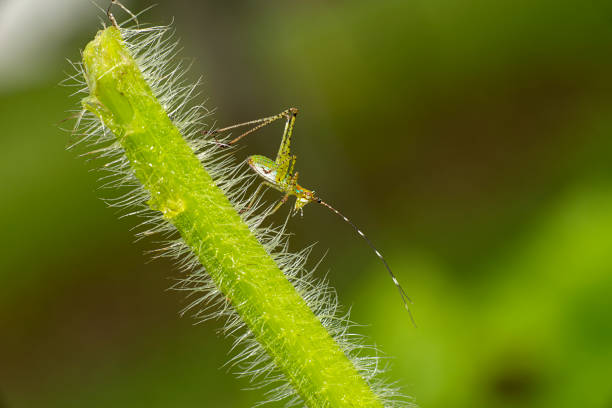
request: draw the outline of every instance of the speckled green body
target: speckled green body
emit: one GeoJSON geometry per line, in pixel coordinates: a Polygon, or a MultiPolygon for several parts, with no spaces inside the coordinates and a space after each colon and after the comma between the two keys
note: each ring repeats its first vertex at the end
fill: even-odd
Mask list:
{"type": "MultiPolygon", "coordinates": [[[[138,67],[124,46],[118,29],[111,27],[100,32],[82,53],[91,95],[82,102],[84,107],[98,116],[114,134],[124,150],[134,173],[152,197],[148,204],[172,223],[206,269],[221,292],[227,297],[258,341],[271,356],[309,407],[382,407],[379,400],[295,290],[203,167],[159,103],[144,80],[138,67]]],[[[280,171],[277,165],[270,170],[280,171]]],[[[260,167],[265,163],[258,159],[260,167]]]]}
{"type": "Polygon", "coordinates": [[[292,174],[290,169],[283,170],[279,164],[279,161],[274,161],[264,156],[258,155],[253,155],[248,158],[248,164],[253,170],[265,180],[264,183],[277,190],[285,194],[285,196],[280,204],[284,203],[291,194],[297,198],[294,207],[294,211],[300,210],[307,203],[320,200],[315,195],[313,191],[300,186],[297,182],[297,173],[292,174]],[[282,171],[287,171],[283,175],[282,171]]]}

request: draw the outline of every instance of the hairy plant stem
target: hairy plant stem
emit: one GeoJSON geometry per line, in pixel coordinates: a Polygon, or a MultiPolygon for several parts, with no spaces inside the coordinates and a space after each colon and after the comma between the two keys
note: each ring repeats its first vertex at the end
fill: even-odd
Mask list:
{"type": "Polygon", "coordinates": [[[368,385],[252,233],[200,162],[151,91],[135,61],[125,47],[118,28],[110,27],[99,33],[84,49],[83,58],[90,95],[82,101],[84,108],[94,113],[113,133],[125,152],[134,174],[150,194],[149,207],[161,212],[175,227],[209,274],[218,288],[232,305],[261,345],[271,356],[309,407],[383,407],[368,385]]]}

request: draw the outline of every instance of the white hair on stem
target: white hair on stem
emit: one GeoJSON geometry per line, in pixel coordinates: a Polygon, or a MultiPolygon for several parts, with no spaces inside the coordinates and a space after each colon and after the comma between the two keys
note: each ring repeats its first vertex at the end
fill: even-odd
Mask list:
{"type": "MultiPolygon", "coordinates": [[[[206,170],[226,195],[260,242],[372,389],[386,407],[402,407],[413,406],[409,398],[402,395],[396,385],[387,383],[382,375],[387,369],[386,361],[375,346],[367,345],[363,336],[350,332],[357,325],[350,320],[350,312],[342,313],[336,293],[326,281],[314,277],[314,268],[308,269],[306,264],[313,245],[296,252],[289,251],[289,236],[286,232],[287,222],[279,226],[263,225],[267,214],[274,205],[263,202],[261,196],[249,207],[250,193],[257,176],[249,172],[243,162],[237,163],[233,154],[235,148],[221,149],[217,141],[201,135],[211,111],[195,101],[200,98],[200,81],[192,85],[185,76],[189,65],[181,61],[175,62],[179,49],[170,26],[140,26],[133,28],[119,28],[126,46],[133,56],[147,82],[172,121],[186,139],[206,170]]],[[[149,252],[152,259],[167,257],[173,259],[185,277],[174,285],[173,289],[185,291],[191,301],[180,314],[192,313],[199,321],[219,319],[225,322],[220,332],[233,338],[232,355],[225,365],[231,368],[238,376],[250,378],[254,388],[266,387],[266,400],[257,405],[284,400],[287,407],[303,405],[302,401],[285,377],[239,317],[228,300],[216,287],[192,251],[179,236],[173,225],[158,212],[146,206],[150,196],[134,175],[122,148],[102,122],[93,113],[76,109],[75,140],[68,148],[78,147],[89,150],[82,156],[102,158],[106,163],[101,167],[101,188],[113,190],[130,188],[129,192],[113,198],[104,199],[108,206],[120,209],[123,216],[136,216],[141,220],[134,229],[137,239],[154,235],[162,238],[159,248],[149,252]]],[[[70,62],[75,71],[63,83],[80,88],[72,95],[89,95],[84,69],[80,62],[70,62]]]]}

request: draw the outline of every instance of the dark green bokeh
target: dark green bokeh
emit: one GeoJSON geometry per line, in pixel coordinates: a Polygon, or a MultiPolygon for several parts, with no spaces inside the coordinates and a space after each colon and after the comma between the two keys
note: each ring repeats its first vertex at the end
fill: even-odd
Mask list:
{"type": "MultiPolygon", "coordinates": [[[[412,328],[384,268],[348,226],[323,208],[306,206],[304,219],[291,220],[295,248],[319,240],[318,255],[331,248],[319,271],[322,277],[327,271],[344,305],[352,305],[354,320],[370,326],[360,329],[390,357],[391,375],[423,407],[610,407],[612,403],[612,91],[612,7],[605,2],[504,1],[500,2],[439,0],[418,2],[165,2],[141,18],[160,25],[174,17],[186,58],[195,57],[191,78],[204,77],[204,94],[217,109],[214,118],[220,126],[272,114],[293,105],[300,109],[293,146],[301,181],[352,218],[377,244],[413,298],[418,329],[412,328]]],[[[8,407],[247,407],[262,398],[260,391],[238,391],[249,384],[220,369],[232,342],[215,334],[221,323],[215,321],[193,326],[193,320],[177,313],[187,302],[182,294],[164,290],[180,275],[167,261],[148,262],[142,252],[156,247],[152,242],[131,243],[134,219],[120,219],[97,198],[111,193],[97,190],[95,163],[88,164],[65,151],[69,136],[53,126],[78,104],[57,84],[68,67],[63,57],[74,59],[98,27],[93,9],[89,21],[45,68],[48,80],[0,94],[0,168],[3,172],[0,307],[0,403],[8,407]]],[[[280,140],[281,125],[249,138],[240,154],[274,154],[280,140]]],[[[130,4],[136,11],[149,3],[130,4]]]]}

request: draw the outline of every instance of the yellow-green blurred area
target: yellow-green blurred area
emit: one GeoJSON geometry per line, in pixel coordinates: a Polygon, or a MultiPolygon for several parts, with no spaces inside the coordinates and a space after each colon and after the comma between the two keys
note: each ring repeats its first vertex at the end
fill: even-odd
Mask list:
{"type": "MultiPolygon", "coordinates": [[[[270,115],[292,106],[300,108],[292,145],[302,183],[350,217],[378,246],[412,298],[418,328],[412,327],[395,288],[379,261],[353,230],[325,208],[312,205],[290,222],[293,249],[317,240],[312,265],[329,249],[318,275],[326,274],[365,335],[382,349],[391,367],[389,375],[423,408],[526,407],[612,407],[612,3],[605,1],[467,1],[443,0],[211,2],[182,0],[162,3],[139,18],[144,22],[174,25],[183,48],[180,57],[193,60],[190,78],[203,77],[202,98],[216,110],[210,122],[222,126],[270,115]]],[[[189,302],[184,293],[165,290],[181,277],[169,260],[149,262],[144,252],[159,247],[153,240],[133,243],[134,218],[120,218],[99,199],[119,193],[97,189],[98,164],[65,149],[71,136],[56,125],[79,105],[70,90],[57,85],[71,68],[64,58],[79,59],[79,51],[94,35],[105,15],[84,1],[4,0],[0,5],[0,214],[0,406],[9,408],[48,407],[248,407],[263,399],[262,391],[242,391],[250,385],[224,368],[233,341],[218,334],[222,321],[199,323],[178,313],[189,302]]],[[[245,139],[238,159],[250,154],[275,155],[283,125],[275,125],[245,139]]],[[[125,2],[134,11],[145,9],[150,2],[125,2]]],[[[127,16],[116,8],[120,21],[127,16]]]]}

